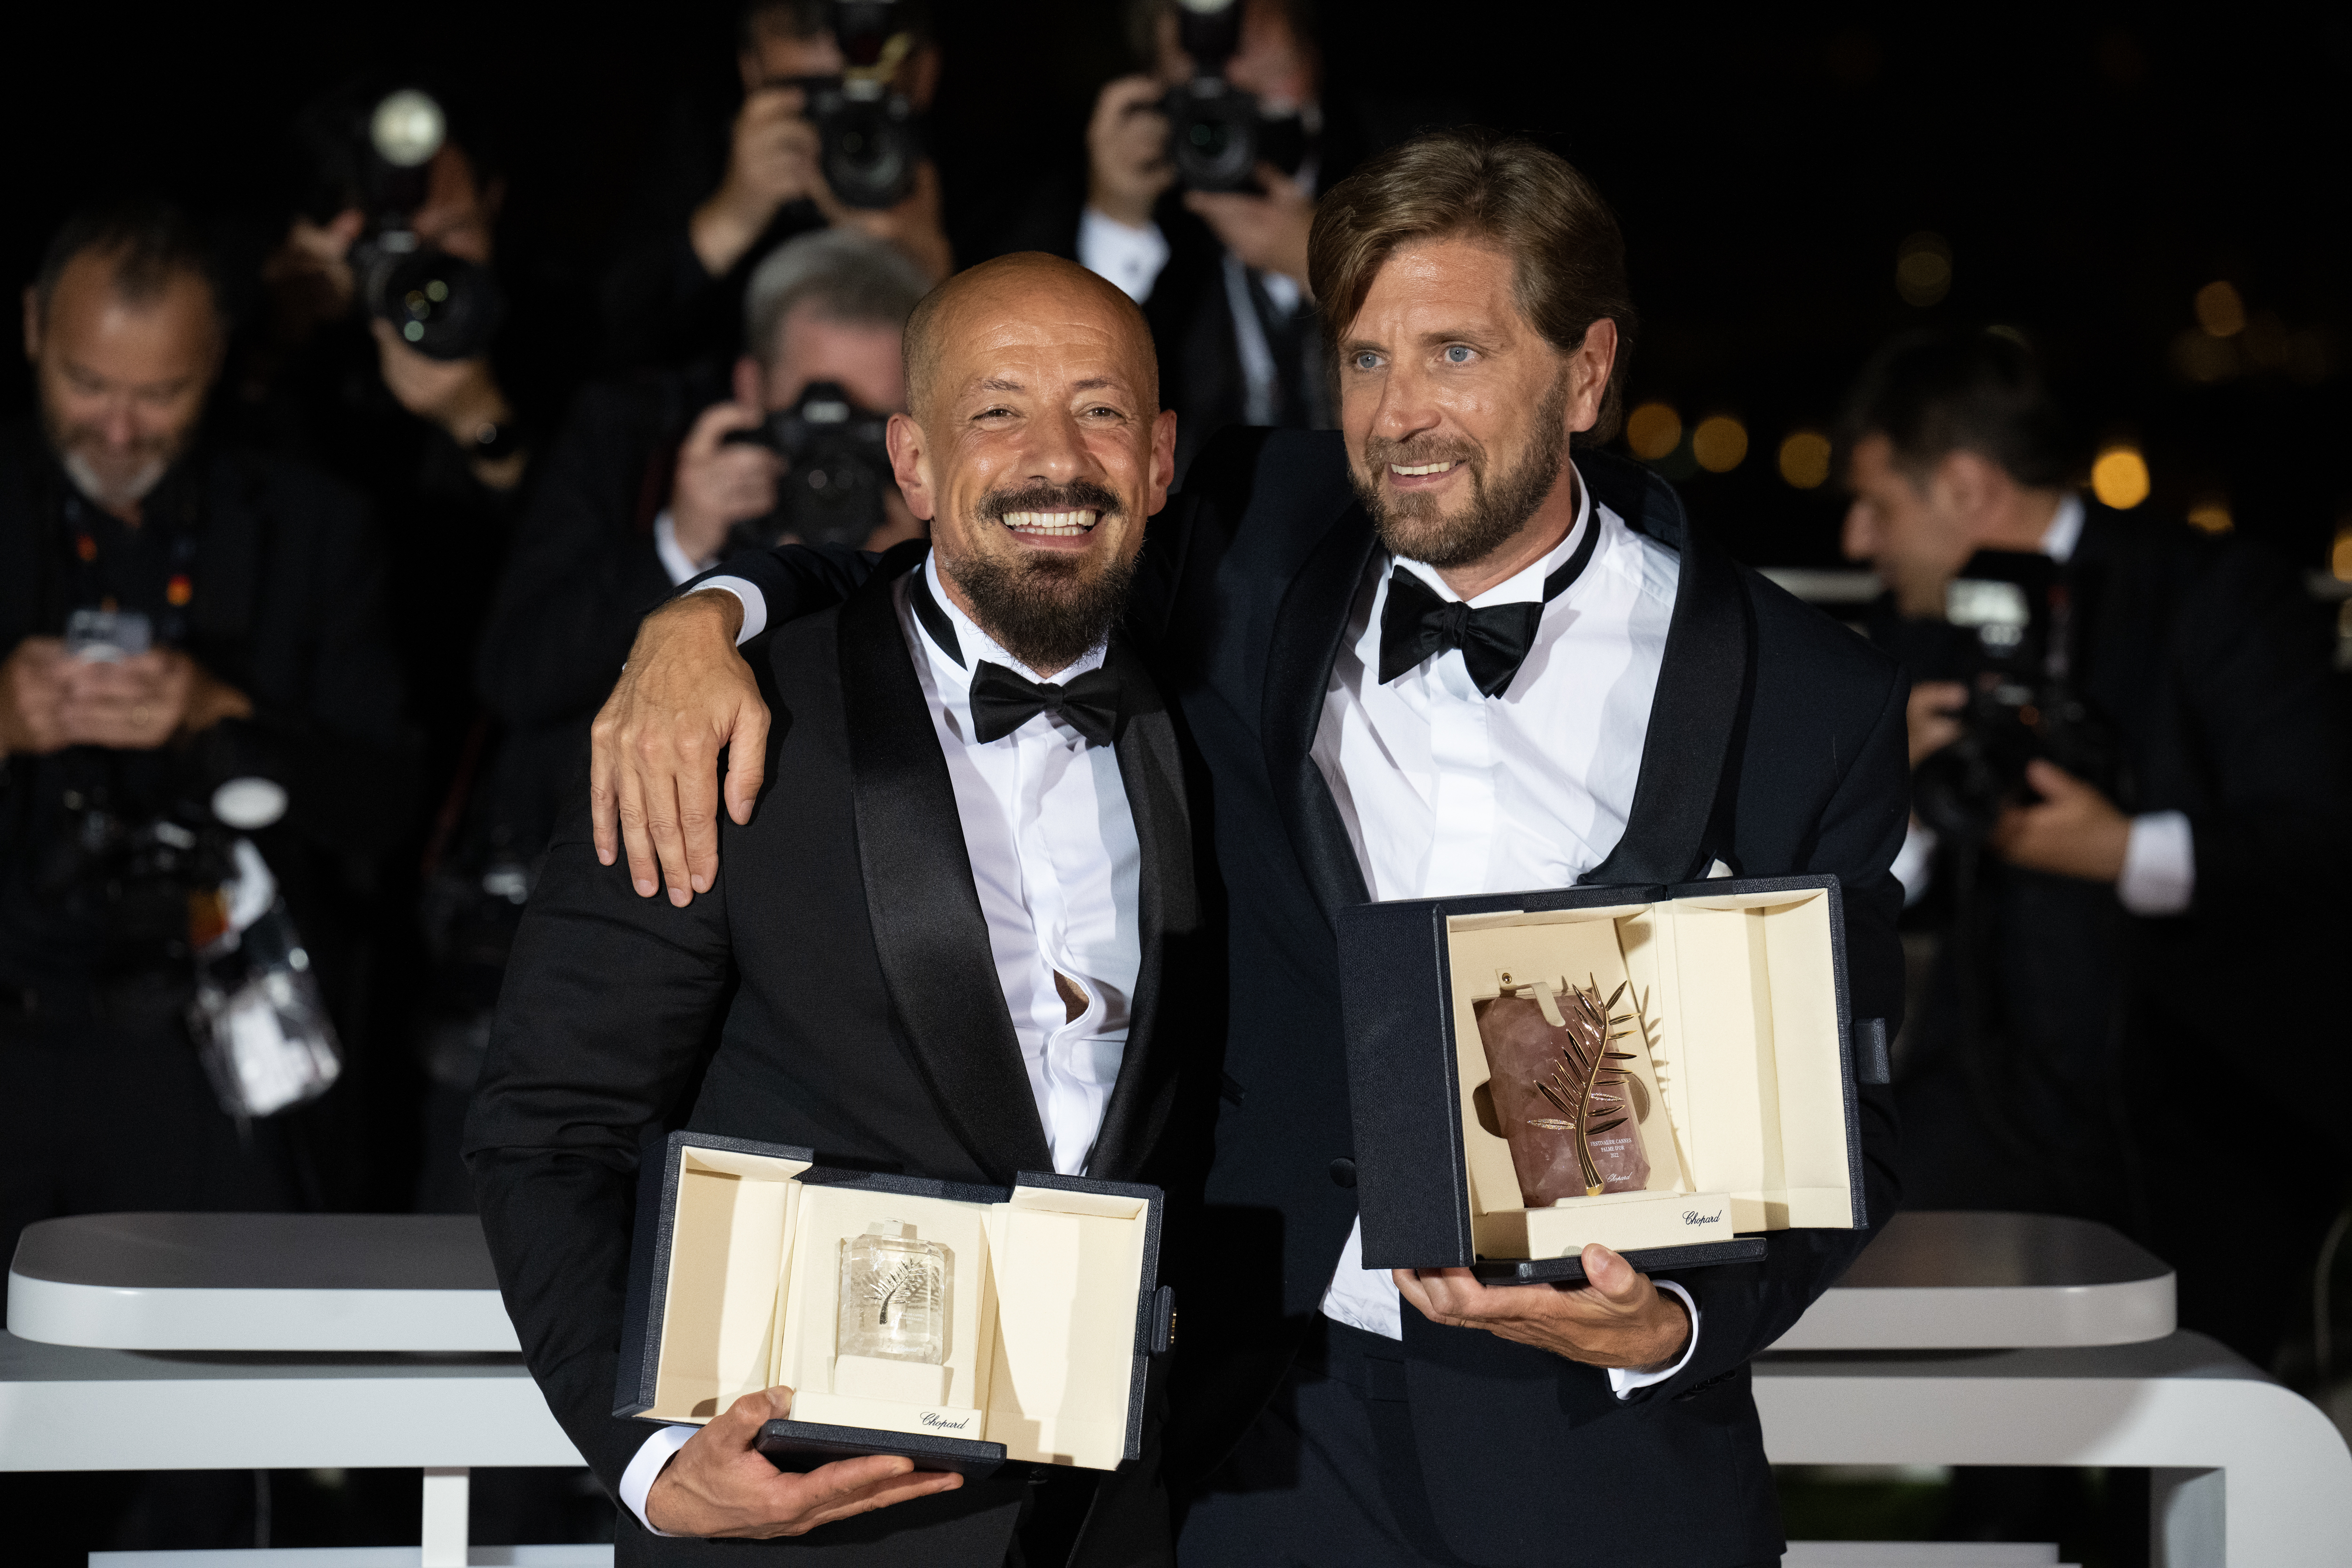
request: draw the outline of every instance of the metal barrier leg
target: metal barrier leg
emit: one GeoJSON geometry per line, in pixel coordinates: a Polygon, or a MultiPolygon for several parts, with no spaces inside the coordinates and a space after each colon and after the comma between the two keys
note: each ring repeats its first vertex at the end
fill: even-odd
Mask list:
{"type": "Polygon", "coordinates": [[[467,1568],[468,1542],[469,1470],[465,1468],[425,1468],[423,1488],[421,1568],[467,1568]]]}
{"type": "Polygon", "coordinates": [[[2151,1568],[2221,1568],[2225,1562],[2226,1525],[2225,1470],[2219,1468],[2152,1468],[2149,1472],[2151,1495],[2149,1555],[2151,1568]]]}

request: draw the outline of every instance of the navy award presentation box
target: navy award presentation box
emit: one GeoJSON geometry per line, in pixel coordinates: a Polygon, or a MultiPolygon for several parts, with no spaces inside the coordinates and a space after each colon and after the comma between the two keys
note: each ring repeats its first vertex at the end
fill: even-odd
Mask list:
{"type": "Polygon", "coordinates": [[[1471,1268],[1493,1283],[1580,1280],[1580,1248],[1599,1241],[1648,1271],[1760,1258],[1763,1232],[1790,1227],[1862,1228],[1865,1219],[1855,1082],[1885,1080],[1884,1023],[1850,1017],[1841,890],[1834,876],[1714,880],[1674,887],[1590,888],[1367,904],[1341,911],[1337,924],[1365,1265],[1381,1268],[1471,1268]],[[1587,1124],[1617,1157],[1614,1180],[1531,1205],[1512,1144],[1574,1137],[1568,1117],[1581,1100],[1575,1054],[1555,1051],[1538,1085],[1517,1058],[1500,1084],[1481,1026],[1498,1000],[1510,999],[1519,1037],[1571,1041],[1571,1014],[1589,997],[1609,1018],[1612,1083],[1587,1124]]]}
{"type": "Polygon", "coordinates": [[[1160,1188],[1024,1173],[1010,1189],[823,1167],[809,1150],[681,1131],[670,1135],[661,1166],[643,1171],[614,1414],[669,1424],[706,1422],[744,1394],[781,1384],[794,1390],[789,1418],[765,1424],[758,1446],[780,1468],[799,1469],[860,1454],[905,1455],[919,1468],[984,1477],[1010,1461],[1111,1470],[1139,1453],[1148,1363],[1172,1337],[1172,1291],[1156,1282],[1164,1201],[1160,1188]],[[944,1261],[919,1297],[938,1358],[935,1364],[843,1352],[837,1341],[846,1248],[861,1236],[906,1234],[944,1261]]]}

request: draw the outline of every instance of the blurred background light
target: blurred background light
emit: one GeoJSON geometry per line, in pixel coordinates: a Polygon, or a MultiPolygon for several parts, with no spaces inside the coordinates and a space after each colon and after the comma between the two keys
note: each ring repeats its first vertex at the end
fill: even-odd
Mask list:
{"type": "Polygon", "coordinates": [[[2210,496],[2201,499],[2192,505],[2187,512],[2187,521],[2193,526],[2209,534],[2224,534],[2232,531],[2234,523],[2226,498],[2210,496]]]}
{"type": "Polygon", "coordinates": [[[2146,500],[2150,491],[2150,476],[2144,458],[2137,448],[2127,445],[2115,445],[2102,450],[2093,465],[2091,477],[2094,492],[2102,504],[2117,510],[2133,509],[2146,500]]]}
{"type": "Polygon", "coordinates": [[[1672,454],[1682,440],[1683,426],[1679,416],[1671,405],[1659,402],[1651,402],[1635,408],[1627,419],[1626,434],[1629,446],[1637,458],[1655,462],[1672,454]]]}
{"type": "Polygon", "coordinates": [[[1821,487],[1830,477],[1832,451],[1832,442],[1823,434],[1811,430],[1798,430],[1785,437],[1780,447],[1778,457],[1779,471],[1786,482],[1799,489],[1810,489],[1821,487]]]}
{"type": "Polygon", "coordinates": [[[2232,338],[2246,328],[2246,316],[2242,300],[2234,286],[2226,280],[2216,280],[2200,289],[2194,299],[2194,310],[2200,325],[2205,332],[2216,338],[2232,338]]]}
{"type": "Polygon", "coordinates": [[[1923,308],[1941,302],[1949,290],[1953,277],[1952,248],[1940,234],[1922,230],[1906,237],[1898,248],[1895,282],[1899,296],[1911,305],[1923,308]]]}
{"type": "Polygon", "coordinates": [[[2211,384],[2228,380],[2238,374],[2240,358],[2237,347],[2228,339],[2212,336],[2198,327],[2181,330],[2171,345],[2171,358],[2175,371],[2184,380],[2197,384],[2211,384]]]}
{"type": "Polygon", "coordinates": [[[1718,414],[1702,420],[1692,434],[1692,454],[1700,467],[1712,473],[1725,473],[1736,468],[1744,458],[1748,450],[1748,437],[1744,426],[1736,418],[1718,414]]]}
{"type": "Polygon", "coordinates": [[[2338,523],[2334,538],[2330,558],[2331,575],[2341,581],[2352,582],[2352,521],[2338,523]]]}

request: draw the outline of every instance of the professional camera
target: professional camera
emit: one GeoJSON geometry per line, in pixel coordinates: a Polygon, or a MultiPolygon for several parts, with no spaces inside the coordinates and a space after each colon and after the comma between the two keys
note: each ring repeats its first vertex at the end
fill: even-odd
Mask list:
{"type": "Polygon", "coordinates": [[[369,227],[349,257],[360,295],[371,314],[390,323],[409,345],[435,360],[454,361],[476,357],[487,350],[504,314],[504,297],[491,271],[478,264],[447,254],[422,241],[413,226],[413,215],[425,199],[428,165],[447,140],[446,119],[440,103],[418,88],[403,88],[379,100],[367,115],[360,180],[368,208],[369,227]]]}
{"type": "Polygon", "coordinates": [[[1245,0],[1178,0],[1179,45],[1194,63],[1195,76],[1171,91],[1161,106],[1171,123],[1170,154],[1181,180],[1190,188],[1206,192],[1255,191],[1255,170],[1262,161],[1294,174],[1304,162],[1311,130],[1303,110],[1275,112],[1225,79],[1225,67],[1239,47],[1245,0]]]}
{"type": "Polygon", "coordinates": [[[841,77],[816,76],[776,79],[766,85],[800,88],[807,97],[807,115],[819,131],[821,170],[832,195],[847,206],[880,211],[898,205],[910,195],[924,151],[920,124],[910,100],[895,86],[895,78],[917,42],[906,0],[836,0],[832,9],[835,36],[846,65],[841,77]]]}
{"type": "Polygon", "coordinates": [[[768,547],[788,534],[803,543],[858,546],[883,522],[885,498],[893,481],[886,440],[888,416],[857,408],[839,384],[812,383],[793,407],[772,413],[765,425],[727,437],[767,446],[786,459],[789,468],[779,486],[777,510],[764,519],[737,525],[730,534],[730,549],[768,547]]]}
{"type": "Polygon", "coordinates": [[[1922,761],[1914,774],[1914,806],[1922,821],[1940,834],[1965,843],[1982,842],[2003,810],[2030,797],[2024,772],[2030,760],[2045,759],[2113,795],[2117,762],[2111,731],[2076,692],[2070,663],[2072,602],[2056,563],[2044,554],[1987,551],[1975,555],[1946,589],[1946,616],[1958,656],[1955,678],[1969,689],[1958,740],[1922,761]]]}

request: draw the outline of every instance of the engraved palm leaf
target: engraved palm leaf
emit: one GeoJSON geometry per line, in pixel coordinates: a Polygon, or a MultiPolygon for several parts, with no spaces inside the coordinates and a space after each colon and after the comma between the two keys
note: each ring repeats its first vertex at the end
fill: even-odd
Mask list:
{"type": "Polygon", "coordinates": [[[1608,1048],[1631,1030],[1612,1028],[1632,1022],[1632,1016],[1611,1013],[1629,987],[1623,982],[1603,1002],[1595,978],[1585,988],[1570,986],[1559,1002],[1567,1038],[1548,1073],[1535,1080],[1535,1090],[1561,1112],[1560,1118],[1529,1118],[1529,1125],[1572,1133],[1586,1196],[1599,1195],[1604,1184],[1589,1144],[1591,1137],[1622,1125],[1629,1114],[1625,1095],[1607,1091],[1624,1089],[1623,1071],[1612,1064],[1633,1059],[1633,1054],[1608,1048]]]}
{"type": "Polygon", "coordinates": [[[937,1272],[920,1259],[907,1259],[892,1268],[878,1271],[868,1279],[861,1293],[861,1300],[874,1309],[877,1327],[887,1327],[894,1306],[902,1323],[908,1310],[936,1305],[937,1272]]]}

